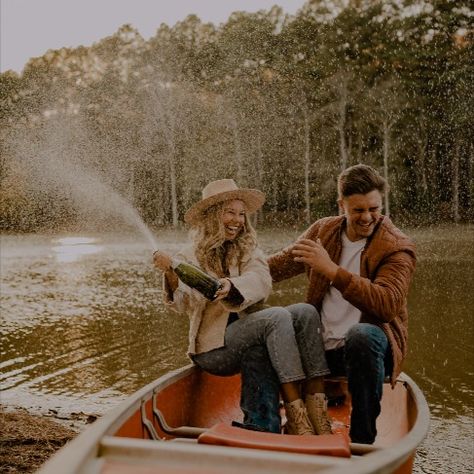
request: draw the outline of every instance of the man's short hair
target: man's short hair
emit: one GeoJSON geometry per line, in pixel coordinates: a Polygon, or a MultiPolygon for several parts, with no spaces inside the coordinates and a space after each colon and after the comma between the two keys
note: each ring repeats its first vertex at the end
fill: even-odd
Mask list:
{"type": "Polygon", "coordinates": [[[344,170],[338,177],[338,194],[340,199],[346,197],[356,194],[366,194],[374,190],[378,190],[382,194],[388,191],[389,187],[387,181],[373,168],[367,165],[362,164],[358,164],[344,170]]]}

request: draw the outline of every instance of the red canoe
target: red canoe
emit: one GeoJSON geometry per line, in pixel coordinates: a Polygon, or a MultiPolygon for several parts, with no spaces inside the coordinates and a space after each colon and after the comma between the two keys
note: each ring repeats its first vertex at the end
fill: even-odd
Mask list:
{"type": "Polygon", "coordinates": [[[232,420],[240,420],[242,416],[239,407],[240,377],[216,377],[203,372],[194,366],[187,366],[164,376],[135,393],[115,409],[100,419],[64,447],[42,467],[40,474],[73,474],[87,473],[116,474],[179,474],[216,474],[291,473],[359,474],[382,473],[411,473],[416,449],[427,434],[429,422],[429,410],[424,396],[411,378],[402,373],[393,390],[389,384],[385,384],[382,402],[382,412],[377,421],[378,435],[373,446],[350,444],[347,434],[350,410],[350,397],[346,397],[344,404],[330,409],[335,435],[300,436],[254,432],[230,426],[232,420]]]}

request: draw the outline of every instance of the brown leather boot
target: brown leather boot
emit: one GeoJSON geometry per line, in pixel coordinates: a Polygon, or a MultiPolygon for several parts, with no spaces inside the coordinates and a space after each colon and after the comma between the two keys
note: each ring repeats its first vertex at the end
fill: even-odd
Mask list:
{"type": "Polygon", "coordinates": [[[285,409],[287,421],[286,425],[286,429],[288,434],[300,435],[314,435],[314,431],[309,418],[306,407],[302,399],[298,399],[292,402],[285,403],[285,409]]]}
{"type": "Polygon", "coordinates": [[[308,415],[315,433],[316,435],[327,434],[332,434],[331,421],[327,411],[327,400],[324,393],[318,393],[314,394],[307,394],[305,400],[308,415]]]}

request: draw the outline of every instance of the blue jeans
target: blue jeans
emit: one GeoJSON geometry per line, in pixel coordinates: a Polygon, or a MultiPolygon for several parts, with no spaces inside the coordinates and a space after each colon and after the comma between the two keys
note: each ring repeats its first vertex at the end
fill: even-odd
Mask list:
{"type": "Polygon", "coordinates": [[[285,307],[273,307],[241,317],[226,328],[224,346],[207,352],[194,355],[192,360],[204,370],[213,374],[224,376],[242,372],[242,384],[241,407],[244,413],[244,422],[274,432],[279,432],[279,388],[280,384],[321,376],[329,373],[324,354],[321,325],[319,315],[313,306],[303,303],[285,307]],[[274,418],[278,416],[278,427],[274,418]]]}
{"type": "Polygon", "coordinates": [[[281,422],[279,406],[279,399],[280,385],[278,377],[272,365],[266,348],[260,345],[250,347],[243,355],[241,363],[241,395],[240,406],[244,415],[243,422],[244,428],[277,433],[281,433],[281,422]]]}
{"type": "MultiPolygon", "coordinates": [[[[332,375],[347,376],[349,389],[352,399],[352,407],[350,435],[352,442],[372,444],[376,436],[376,419],[380,413],[380,403],[385,375],[391,374],[392,366],[392,359],[389,344],[384,332],[377,326],[360,322],[347,331],[345,347],[335,350],[326,351],[327,362],[332,375]]],[[[278,407],[275,401],[277,387],[275,376],[272,371],[265,367],[265,354],[261,353],[258,358],[247,358],[245,370],[247,376],[253,380],[259,380],[266,390],[242,392],[242,407],[254,407],[264,405],[262,412],[269,413],[276,412],[278,407]]]]}
{"type": "Polygon", "coordinates": [[[376,421],[381,409],[380,401],[382,397],[384,377],[392,372],[392,358],[388,340],[383,330],[378,326],[366,323],[359,323],[352,327],[346,335],[343,355],[348,381],[348,386],[352,401],[351,423],[350,434],[351,440],[356,443],[373,444],[377,433],[376,421]]]}

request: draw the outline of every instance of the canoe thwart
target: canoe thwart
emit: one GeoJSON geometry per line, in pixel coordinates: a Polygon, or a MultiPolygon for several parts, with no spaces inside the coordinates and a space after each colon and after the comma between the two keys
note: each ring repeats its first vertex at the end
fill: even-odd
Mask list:
{"type": "Polygon", "coordinates": [[[300,436],[254,431],[232,426],[225,423],[218,423],[201,434],[198,439],[198,443],[268,450],[277,451],[282,451],[305,454],[313,454],[342,457],[351,457],[351,452],[348,439],[343,434],[317,435],[306,435],[300,436]]]}

